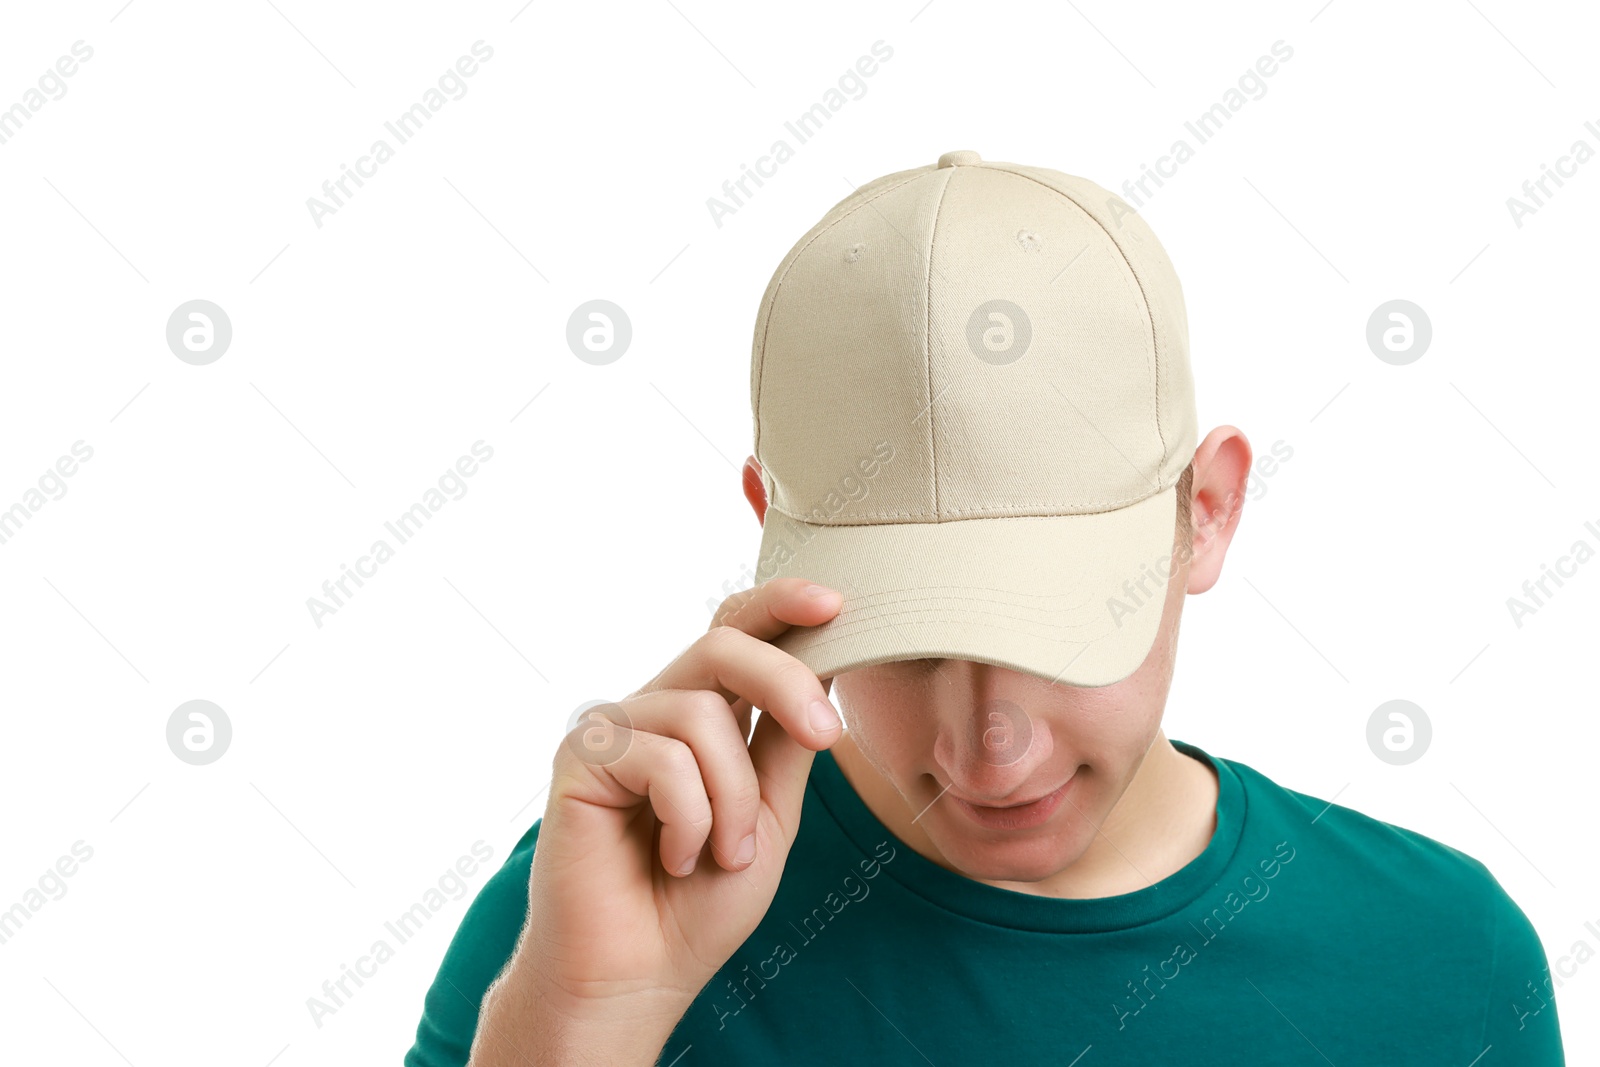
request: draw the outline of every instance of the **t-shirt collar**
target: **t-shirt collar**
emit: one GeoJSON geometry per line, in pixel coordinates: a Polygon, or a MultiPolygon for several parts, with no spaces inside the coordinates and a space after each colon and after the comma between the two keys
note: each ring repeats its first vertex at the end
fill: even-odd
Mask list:
{"type": "Polygon", "coordinates": [[[1240,778],[1225,760],[1214,758],[1197,746],[1169,738],[1176,749],[1211,765],[1219,780],[1215,830],[1206,848],[1180,870],[1140,890],[1115,896],[1084,899],[1048,897],[997,887],[960,875],[922,856],[896,837],[858,797],[829,749],[815,755],[809,784],[842,831],[864,853],[871,855],[877,843],[890,839],[900,854],[882,868],[910,891],[955,914],[982,923],[1037,932],[1082,933],[1124,929],[1159,920],[1185,907],[1220,879],[1237,849],[1246,813],[1246,795],[1240,778]]]}

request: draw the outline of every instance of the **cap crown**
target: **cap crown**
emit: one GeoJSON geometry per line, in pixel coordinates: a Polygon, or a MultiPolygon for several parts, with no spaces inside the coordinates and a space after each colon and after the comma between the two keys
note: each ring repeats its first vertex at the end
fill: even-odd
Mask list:
{"type": "Polygon", "coordinates": [[[947,153],[939,163],[889,174],[859,187],[838,203],[789,250],[766,287],[755,326],[751,378],[756,457],[761,464],[770,508],[804,521],[836,524],[938,522],[979,517],[1074,514],[1119,509],[1172,486],[1194,454],[1197,428],[1182,290],[1165,251],[1139,214],[1094,182],[1047,169],[980,160],[966,151],[947,153]]]}

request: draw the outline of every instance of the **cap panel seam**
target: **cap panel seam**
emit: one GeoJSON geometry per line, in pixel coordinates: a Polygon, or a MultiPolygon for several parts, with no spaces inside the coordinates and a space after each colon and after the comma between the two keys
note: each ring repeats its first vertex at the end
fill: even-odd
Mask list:
{"type": "Polygon", "coordinates": [[[925,318],[924,343],[926,392],[927,400],[929,452],[933,493],[933,513],[936,517],[942,514],[940,502],[940,464],[938,452],[938,437],[934,428],[935,416],[932,383],[932,364],[931,353],[933,332],[932,321],[932,295],[933,257],[943,203],[958,168],[952,165],[940,191],[928,240],[925,279],[925,318]]]}
{"type": "Polygon", "coordinates": [[[1162,462],[1158,470],[1163,469],[1171,453],[1161,421],[1161,362],[1162,354],[1156,327],[1156,320],[1143,280],[1116,238],[1098,218],[1070,194],[1032,176],[996,163],[986,164],[995,171],[1011,174],[1024,180],[1037,184],[1069,202],[1100,228],[1117,252],[1138,286],[1151,327],[1152,351],[1154,358],[1154,378],[1153,403],[1157,433],[1162,449],[1162,462]]]}

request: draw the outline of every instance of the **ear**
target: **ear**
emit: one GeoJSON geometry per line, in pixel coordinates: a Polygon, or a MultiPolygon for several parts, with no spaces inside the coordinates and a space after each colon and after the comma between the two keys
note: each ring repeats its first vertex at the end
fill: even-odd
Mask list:
{"type": "Polygon", "coordinates": [[[1187,587],[1189,594],[1203,593],[1219,579],[1226,552],[1239,523],[1249,481],[1253,454],[1245,435],[1235,427],[1224,425],[1213,429],[1197,449],[1194,458],[1192,515],[1194,538],[1187,587]]]}
{"type": "Polygon", "coordinates": [[[747,456],[742,475],[744,495],[749,502],[759,522],[764,523],[764,514],[768,503],[764,483],[761,476],[761,466],[753,456],[747,456]]]}

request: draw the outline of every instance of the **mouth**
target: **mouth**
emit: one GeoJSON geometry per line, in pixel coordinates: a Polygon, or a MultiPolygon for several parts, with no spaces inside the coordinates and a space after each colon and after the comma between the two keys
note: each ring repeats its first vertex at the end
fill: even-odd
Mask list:
{"type": "Polygon", "coordinates": [[[1007,805],[986,805],[973,802],[953,793],[949,794],[955,804],[970,820],[987,829],[1016,830],[1031,828],[1044,822],[1055,812],[1080,776],[1075,772],[1073,776],[1049,793],[1027,800],[1007,805]]]}

